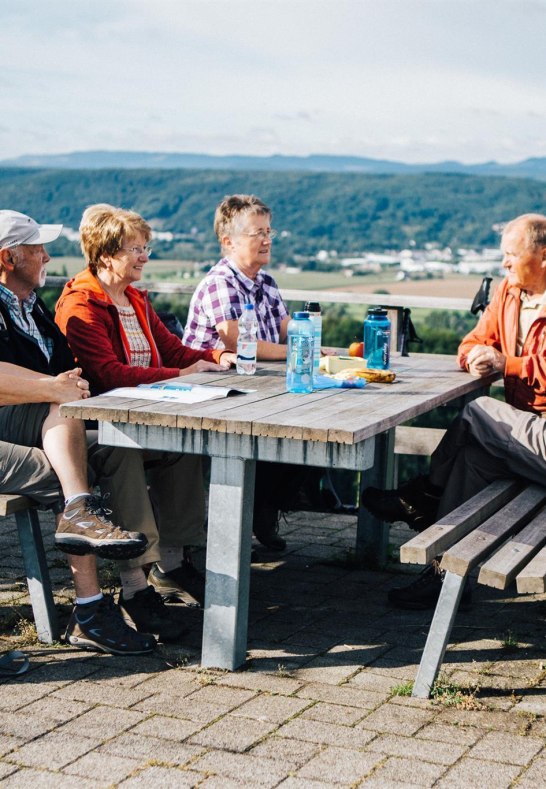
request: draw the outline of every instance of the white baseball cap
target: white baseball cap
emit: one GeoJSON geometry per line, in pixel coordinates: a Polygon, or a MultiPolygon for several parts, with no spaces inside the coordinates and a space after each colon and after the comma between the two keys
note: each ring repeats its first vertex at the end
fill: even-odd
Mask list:
{"type": "Polygon", "coordinates": [[[58,238],[63,228],[63,224],[44,224],[40,225],[30,217],[24,214],[11,210],[0,210],[0,249],[10,248],[24,244],[34,245],[45,244],[53,241],[58,238]]]}

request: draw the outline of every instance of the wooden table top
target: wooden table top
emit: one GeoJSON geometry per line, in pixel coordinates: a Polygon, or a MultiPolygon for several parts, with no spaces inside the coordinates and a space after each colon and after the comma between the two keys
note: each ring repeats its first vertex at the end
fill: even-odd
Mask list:
{"type": "Polygon", "coordinates": [[[118,423],[128,423],[310,441],[355,444],[443,404],[489,385],[500,376],[475,378],[459,369],[454,356],[430,354],[416,354],[410,357],[394,356],[390,364],[398,379],[392,384],[368,384],[363,390],[337,389],[318,391],[308,395],[286,393],[284,362],[261,362],[254,377],[239,376],[233,371],[222,374],[202,373],[169,380],[196,383],[255,389],[253,393],[194,404],[99,396],[61,406],[61,414],[65,416],[118,423]]]}

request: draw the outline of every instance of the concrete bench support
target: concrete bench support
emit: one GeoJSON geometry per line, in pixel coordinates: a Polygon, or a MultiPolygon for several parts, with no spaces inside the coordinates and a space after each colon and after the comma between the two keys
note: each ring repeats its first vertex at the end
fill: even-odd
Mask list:
{"type": "Polygon", "coordinates": [[[16,523],[22,555],[38,638],[41,642],[50,643],[58,639],[59,632],[57,617],[37,511],[30,500],[23,496],[13,495],[0,495],[0,517],[14,515],[16,523]]]}
{"type": "Polygon", "coordinates": [[[413,687],[412,696],[420,698],[428,698],[432,687],[435,681],[440,667],[443,661],[466,580],[466,576],[459,576],[450,572],[446,572],[436,608],[420,663],[419,670],[413,687]]]}

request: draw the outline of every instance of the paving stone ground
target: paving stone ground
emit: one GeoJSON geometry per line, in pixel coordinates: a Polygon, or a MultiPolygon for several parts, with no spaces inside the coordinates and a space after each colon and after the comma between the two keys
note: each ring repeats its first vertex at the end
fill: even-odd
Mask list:
{"type": "MultiPolygon", "coordinates": [[[[21,678],[0,681],[0,780],[8,787],[207,787],[282,787],[286,789],[323,789],[327,787],[546,787],[546,596],[525,596],[478,587],[472,611],[458,614],[443,672],[444,696],[430,702],[399,695],[414,678],[432,612],[397,611],[387,605],[387,591],[412,579],[396,560],[396,546],[412,535],[404,526],[391,529],[394,558],[384,572],[357,568],[351,558],[355,527],[355,517],[301,512],[291,515],[282,529],[290,546],[285,555],[260,554],[263,561],[252,566],[248,661],[245,669],[233,673],[199,669],[202,610],[184,608],[190,632],[181,645],[161,645],[152,657],[122,658],[80,651],[60,643],[50,647],[36,643],[14,522],[2,520],[0,536],[0,649],[23,648],[31,657],[31,669],[21,678]]],[[[63,556],[53,550],[51,516],[41,516],[59,613],[66,623],[74,594],[63,556]]],[[[115,564],[101,564],[101,579],[105,588],[118,584],[115,564]]]]}

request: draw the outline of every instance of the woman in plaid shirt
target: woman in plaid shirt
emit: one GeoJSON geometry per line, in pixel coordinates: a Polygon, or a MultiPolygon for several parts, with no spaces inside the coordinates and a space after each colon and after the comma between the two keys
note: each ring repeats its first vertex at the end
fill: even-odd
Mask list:
{"type": "Polygon", "coordinates": [[[198,286],[192,298],[183,341],[185,345],[195,349],[237,348],[238,320],[246,303],[253,303],[258,323],[258,360],[278,360],[286,358],[286,338],[289,315],[275,280],[261,269],[270,262],[272,241],[276,234],[270,227],[271,211],[260,199],[252,195],[233,195],[225,198],[216,209],[214,227],[224,256],[210,271],[198,286]]]}
{"type": "MultiPolygon", "coordinates": [[[[286,360],[286,342],[289,314],[275,280],[262,269],[270,263],[272,242],[276,234],[271,228],[271,210],[255,195],[233,195],[224,198],[215,211],[214,229],[220,244],[223,256],[199,284],[192,298],[183,340],[184,344],[194,349],[236,349],[238,333],[238,320],[246,303],[253,303],[258,322],[258,334],[257,359],[262,360],[286,360]]],[[[307,473],[304,467],[258,462],[256,466],[255,495],[253,530],[258,540],[269,549],[283,552],[287,543],[278,533],[279,513],[293,508],[297,493],[307,473]]]]}

